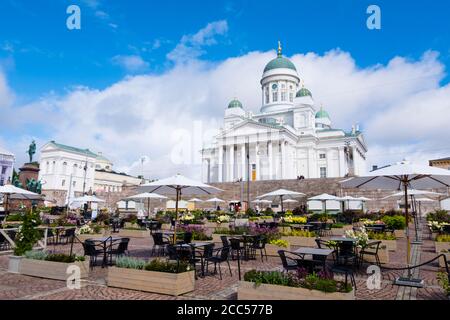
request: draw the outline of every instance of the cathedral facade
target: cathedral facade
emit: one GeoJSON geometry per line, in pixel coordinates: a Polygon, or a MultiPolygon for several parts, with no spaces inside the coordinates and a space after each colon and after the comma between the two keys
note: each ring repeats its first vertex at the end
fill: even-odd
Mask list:
{"type": "Polygon", "coordinates": [[[278,47],[278,56],[266,65],[261,80],[262,105],[259,114],[253,114],[245,110],[241,102],[236,99],[232,100],[225,111],[224,124],[223,128],[210,145],[204,146],[202,153],[202,175],[204,182],[232,182],[241,180],[273,180],[307,178],[341,177],[365,174],[366,168],[366,159],[367,147],[362,133],[356,125],[350,131],[334,128],[329,114],[322,108],[317,108],[312,94],[302,83],[295,65],[282,55],[281,46],[278,47]]]}

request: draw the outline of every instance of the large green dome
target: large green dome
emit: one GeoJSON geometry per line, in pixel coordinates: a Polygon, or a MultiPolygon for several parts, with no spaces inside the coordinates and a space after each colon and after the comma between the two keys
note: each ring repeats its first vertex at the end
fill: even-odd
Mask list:
{"type": "Polygon", "coordinates": [[[297,71],[297,70],[294,64],[288,59],[281,56],[278,56],[278,57],[270,61],[265,67],[264,72],[266,72],[274,69],[283,68],[291,69],[292,70],[297,71]]]}
{"type": "Polygon", "coordinates": [[[228,108],[228,109],[233,108],[243,108],[242,104],[239,100],[235,99],[234,99],[229,103],[228,108]]]}
{"type": "Polygon", "coordinates": [[[312,97],[312,95],[310,91],[304,87],[303,87],[297,92],[296,97],[303,97],[308,96],[312,97]]]}

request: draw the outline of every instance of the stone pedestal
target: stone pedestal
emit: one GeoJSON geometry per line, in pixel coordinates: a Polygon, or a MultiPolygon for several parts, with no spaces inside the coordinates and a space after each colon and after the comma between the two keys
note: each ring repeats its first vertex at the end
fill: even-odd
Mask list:
{"type": "Polygon", "coordinates": [[[40,171],[39,167],[39,163],[35,162],[31,163],[26,163],[20,168],[19,169],[19,179],[22,184],[23,188],[26,188],[27,182],[27,180],[29,180],[33,179],[37,181],[39,176],[39,171],[40,171]]]}

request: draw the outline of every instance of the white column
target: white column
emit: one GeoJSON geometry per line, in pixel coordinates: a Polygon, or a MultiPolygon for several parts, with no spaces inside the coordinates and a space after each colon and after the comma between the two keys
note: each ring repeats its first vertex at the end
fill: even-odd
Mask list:
{"type": "Polygon", "coordinates": [[[346,173],[345,162],[345,158],[344,147],[340,147],[338,148],[339,162],[339,175],[340,177],[344,177],[346,173]]]}
{"type": "Polygon", "coordinates": [[[223,146],[221,145],[219,145],[218,149],[218,182],[223,182],[223,146]]]}
{"type": "Polygon", "coordinates": [[[255,153],[256,171],[256,180],[260,180],[260,158],[258,152],[259,154],[259,146],[258,141],[255,146],[255,153]]]}
{"type": "Polygon", "coordinates": [[[241,175],[243,180],[245,181],[246,179],[246,174],[247,170],[246,165],[246,151],[245,142],[241,147],[241,160],[242,164],[241,169],[242,173],[241,175]]]}
{"type": "Polygon", "coordinates": [[[268,155],[269,173],[269,180],[272,180],[273,178],[273,158],[272,145],[272,141],[269,141],[268,148],[268,155]]]}
{"type": "Polygon", "coordinates": [[[281,151],[280,149],[281,155],[281,179],[285,179],[286,177],[286,152],[285,141],[281,141],[281,151]]]}
{"type": "Polygon", "coordinates": [[[308,173],[310,175],[306,178],[318,178],[319,176],[317,170],[318,172],[317,164],[315,160],[315,150],[311,147],[309,148],[308,149],[308,173]]]}
{"type": "Polygon", "coordinates": [[[229,158],[228,163],[229,161],[228,167],[229,171],[228,175],[228,179],[230,182],[234,181],[234,144],[229,147],[229,158]]]}

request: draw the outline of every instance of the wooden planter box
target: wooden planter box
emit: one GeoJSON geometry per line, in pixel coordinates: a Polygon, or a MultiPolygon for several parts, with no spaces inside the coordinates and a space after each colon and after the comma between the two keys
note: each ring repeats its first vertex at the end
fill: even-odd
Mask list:
{"type": "Polygon", "coordinates": [[[283,233],[290,233],[292,230],[290,226],[286,226],[284,227],[278,227],[278,232],[283,233]]]}
{"type": "MultiPolygon", "coordinates": [[[[395,240],[382,240],[381,246],[385,245],[389,251],[396,251],[397,249],[397,241],[395,240]]],[[[372,240],[375,241],[377,240],[372,240]]]]}
{"type": "Polygon", "coordinates": [[[450,251],[450,242],[438,242],[436,241],[434,242],[435,246],[435,252],[437,253],[441,253],[441,251],[446,250],[446,251],[450,251]]]}
{"type": "Polygon", "coordinates": [[[278,246],[271,244],[266,244],[266,251],[268,256],[270,256],[279,257],[278,252],[280,250],[290,251],[291,250],[291,246],[289,244],[287,248],[278,246]]]}
{"type": "Polygon", "coordinates": [[[405,230],[394,230],[394,234],[397,239],[405,238],[405,230]]]}
{"type": "Polygon", "coordinates": [[[89,273],[89,261],[88,257],[85,261],[79,262],[69,263],[55,262],[42,260],[38,260],[23,258],[20,263],[19,274],[49,279],[62,280],[66,281],[70,274],[66,273],[68,267],[74,265],[80,267],[80,278],[87,278],[89,273]]]}
{"type": "Polygon", "coordinates": [[[148,230],[134,230],[120,229],[119,233],[117,234],[121,237],[138,238],[146,238],[150,237],[150,231],[148,230]]]}
{"type": "Polygon", "coordinates": [[[355,298],[354,290],[348,293],[326,293],[322,291],[276,285],[266,284],[262,284],[256,287],[253,282],[240,281],[237,292],[238,300],[354,300],[355,298]]]}
{"type": "Polygon", "coordinates": [[[83,242],[88,239],[95,239],[102,238],[106,236],[104,233],[100,233],[102,234],[81,234],[76,236],[79,240],[83,242]]]}
{"type": "Polygon", "coordinates": [[[343,236],[346,230],[345,231],[344,227],[342,228],[332,228],[331,231],[333,236],[343,236]]]}
{"type": "Polygon", "coordinates": [[[195,280],[194,271],[191,271],[177,274],[142,270],[128,269],[124,268],[108,267],[107,284],[110,287],[114,287],[163,294],[171,295],[175,296],[193,291],[195,286],[195,280]]]}
{"type": "MultiPolygon", "coordinates": [[[[445,268],[445,262],[443,258],[440,258],[439,261],[439,267],[441,268],[445,268]]],[[[450,268],[450,252],[445,252],[447,253],[443,253],[444,254],[445,254],[447,261],[447,262],[449,265],[450,268]]],[[[443,254],[441,253],[439,253],[441,254],[443,254]]]]}
{"type": "MultiPolygon", "coordinates": [[[[386,248],[382,249],[381,247],[378,251],[378,254],[381,264],[385,264],[389,263],[389,250],[386,248]]],[[[364,255],[364,261],[374,263],[375,265],[376,261],[375,256],[369,255],[364,255]]]]}
{"type": "Polygon", "coordinates": [[[316,238],[314,237],[305,237],[289,236],[285,236],[287,237],[282,237],[283,240],[287,240],[290,244],[290,246],[307,247],[317,247],[317,243],[315,241],[316,238]]]}
{"type": "Polygon", "coordinates": [[[124,225],[125,228],[135,228],[140,226],[137,224],[137,223],[125,222],[124,225]]]}

